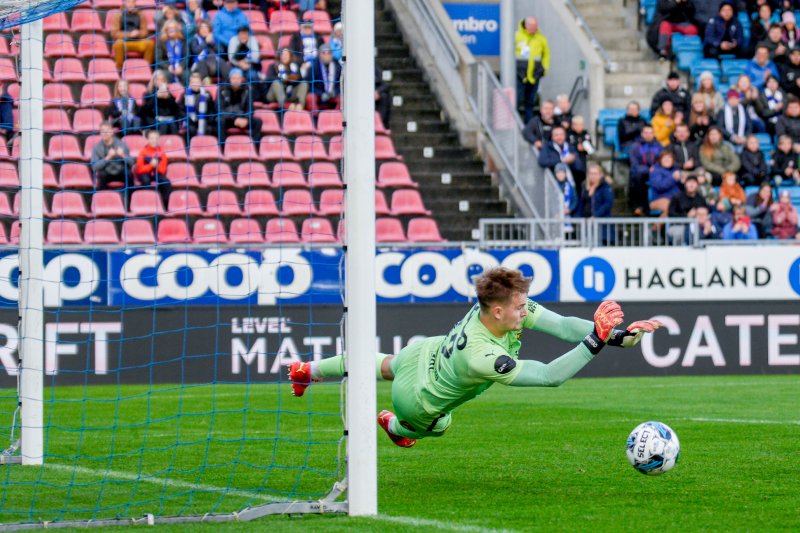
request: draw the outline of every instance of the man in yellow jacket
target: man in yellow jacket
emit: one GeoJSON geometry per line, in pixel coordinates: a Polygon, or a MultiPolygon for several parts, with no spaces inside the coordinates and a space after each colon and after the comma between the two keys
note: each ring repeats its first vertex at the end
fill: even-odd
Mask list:
{"type": "Polygon", "coordinates": [[[526,125],[533,116],[533,109],[540,79],[548,72],[550,65],[550,51],[546,37],[539,31],[537,17],[530,16],[520,21],[515,37],[515,52],[517,69],[517,93],[518,105],[524,105],[524,118],[526,125]]]}

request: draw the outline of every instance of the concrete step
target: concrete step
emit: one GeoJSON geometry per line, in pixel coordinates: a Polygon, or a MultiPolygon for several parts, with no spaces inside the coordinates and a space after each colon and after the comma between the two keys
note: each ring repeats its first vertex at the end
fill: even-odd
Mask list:
{"type": "MultiPolygon", "coordinates": [[[[592,30],[596,35],[600,32],[608,33],[606,32],[625,30],[629,28],[627,18],[623,15],[618,16],[616,15],[610,15],[591,19],[590,26],[592,30]]],[[[607,7],[603,9],[608,13],[608,9],[607,7]]],[[[582,14],[587,21],[586,16],[582,14]]]]}
{"type": "Polygon", "coordinates": [[[653,90],[652,93],[636,95],[613,97],[606,96],[605,101],[605,108],[616,108],[625,109],[628,103],[633,100],[638,102],[642,108],[649,108],[650,102],[656,90],[653,90]]]}
{"type": "Polygon", "coordinates": [[[593,25],[598,20],[605,17],[610,13],[614,13],[614,17],[627,18],[628,13],[622,10],[611,9],[609,6],[594,0],[589,0],[581,5],[576,2],[576,4],[582,17],[593,25]]]}
{"type": "Polygon", "coordinates": [[[605,77],[605,84],[636,85],[640,85],[661,84],[664,80],[664,76],[660,73],[648,73],[650,74],[640,73],[614,72],[616,73],[607,73],[605,77]]]}
{"type": "MultiPolygon", "coordinates": [[[[646,74],[653,74],[661,76],[665,78],[668,72],[669,64],[667,63],[660,63],[651,59],[649,60],[634,60],[616,61],[618,69],[615,73],[646,74]]],[[[614,59],[612,53],[612,60],[614,59]]]]}
{"type": "Polygon", "coordinates": [[[641,50],[641,39],[637,36],[632,36],[625,33],[620,34],[619,30],[615,31],[608,31],[594,32],[600,42],[606,50],[610,51],[617,50],[641,50]]]}
{"type": "Polygon", "coordinates": [[[614,61],[652,61],[658,58],[648,49],[641,50],[638,49],[634,50],[627,50],[623,49],[615,50],[607,50],[614,61]]]}
{"type": "Polygon", "coordinates": [[[460,147],[459,140],[457,133],[442,133],[418,131],[416,132],[409,132],[405,129],[395,128],[392,133],[392,137],[395,144],[398,148],[418,148],[426,146],[443,147],[460,147]]]}
{"type": "MultiPolygon", "coordinates": [[[[611,85],[607,84],[605,92],[606,100],[611,99],[618,98],[630,100],[637,100],[641,103],[647,100],[649,103],[649,100],[658,89],[659,85],[649,85],[645,86],[641,85],[611,85]]],[[[609,107],[607,103],[606,107],[609,107]]]]}

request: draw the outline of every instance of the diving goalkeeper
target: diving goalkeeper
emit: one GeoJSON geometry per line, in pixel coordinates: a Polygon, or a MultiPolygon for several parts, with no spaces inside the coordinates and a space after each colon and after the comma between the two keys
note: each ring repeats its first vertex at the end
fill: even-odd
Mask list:
{"type": "MultiPolygon", "coordinates": [[[[578,318],[561,316],[526,298],[531,281],[518,271],[499,267],[484,272],[475,281],[478,303],[444,336],[431,337],[405,347],[397,355],[377,354],[376,371],[378,379],[391,380],[394,413],[384,409],[378,416],[378,422],[395,444],[402,447],[412,447],[419,438],[442,435],[450,425],[452,410],[481,394],[496,382],[512,386],[558,386],[573,376],[598,354],[605,345],[628,347],[636,345],[645,332],[651,332],[662,325],[656,321],[640,321],[630,324],[627,329],[615,329],[623,321],[623,311],[616,302],[603,301],[595,312],[593,322],[578,318]],[[523,328],[547,333],[577,346],[550,363],[518,359],[523,328]]],[[[302,396],[311,383],[324,377],[344,375],[344,358],[340,355],[315,362],[295,362],[290,365],[289,374],[295,396],[302,396]]]]}

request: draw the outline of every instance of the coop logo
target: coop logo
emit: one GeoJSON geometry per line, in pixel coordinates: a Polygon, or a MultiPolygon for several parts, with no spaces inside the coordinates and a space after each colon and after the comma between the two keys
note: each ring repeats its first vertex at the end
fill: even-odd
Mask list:
{"type": "MultiPolygon", "coordinates": [[[[104,271],[91,255],[76,253],[64,253],[44,258],[46,262],[42,275],[44,305],[48,307],[56,307],[69,303],[105,303],[105,294],[101,295],[100,286],[105,277],[104,271]]],[[[0,257],[0,300],[4,304],[16,307],[19,297],[19,254],[11,254],[0,257]]]]}
{"type": "Polygon", "coordinates": [[[499,29],[499,24],[497,20],[489,19],[478,19],[473,16],[470,16],[465,19],[453,19],[452,21],[455,28],[459,33],[466,32],[497,32],[499,29]]]}
{"type": "Polygon", "coordinates": [[[614,270],[611,264],[604,259],[597,257],[588,257],[577,264],[573,272],[573,286],[580,297],[587,301],[598,301],[603,299],[613,290],[616,280],[614,270]]]}
{"type": "Polygon", "coordinates": [[[791,265],[789,269],[789,283],[792,288],[796,294],[800,295],[800,258],[797,258],[791,265]]]}

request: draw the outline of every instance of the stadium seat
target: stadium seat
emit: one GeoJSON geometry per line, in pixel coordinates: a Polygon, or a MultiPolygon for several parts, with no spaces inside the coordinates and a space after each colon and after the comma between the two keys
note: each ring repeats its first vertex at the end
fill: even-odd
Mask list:
{"type": "Polygon", "coordinates": [[[77,103],[75,102],[70,88],[68,85],[61,83],[50,83],[43,86],[43,107],[46,108],[52,107],[57,108],[64,108],[77,107],[77,103]]]}
{"type": "Polygon", "coordinates": [[[139,12],[145,19],[148,31],[152,33],[155,32],[156,27],[155,22],[155,17],[156,9],[144,9],[139,12]]]}
{"type": "Polygon", "coordinates": [[[400,220],[395,218],[376,218],[376,242],[384,243],[387,242],[406,242],[406,238],[400,220]]]}
{"type": "Polygon", "coordinates": [[[275,165],[272,172],[272,185],[274,188],[297,187],[308,187],[302,168],[299,164],[290,162],[282,162],[275,165]]]}
{"type": "Polygon", "coordinates": [[[297,160],[306,161],[328,161],[328,155],[322,138],[314,135],[302,135],[297,137],[294,142],[294,155],[297,160]]]}
{"type": "Polygon", "coordinates": [[[50,138],[48,146],[47,159],[58,162],[65,160],[72,160],[79,161],[83,159],[83,155],[80,149],[77,137],[67,134],[55,135],[50,138]]]}
{"type": "Polygon", "coordinates": [[[401,189],[396,191],[392,194],[391,209],[393,215],[429,215],[432,213],[425,208],[422,198],[418,190],[412,189],[401,189]]]}
{"type": "Polygon", "coordinates": [[[256,38],[259,45],[259,50],[261,58],[275,58],[276,54],[273,43],[271,37],[264,35],[256,35],[256,38]]]}
{"type": "Polygon", "coordinates": [[[277,10],[272,12],[269,23],[269,31],[274,34],[293,34],[299,31],[299,26],[297,16],[293,11],[287,10],[277,10]]]}
{"type": "Polygon", "coordinates": [[[200,200],[196,191],[192,190],[176,190],[171,193],[169,199],[169,203],[166,215],[172,217],[200,216],[204,216],[204,212],[201,206],[200,200]]]}
{"type": "MultiPolygon", "coordinates": [[[[21,198],[22,196],[20,192],[17,192],[14,196],[12,211],[14,217],[18,217],[18,216],[20,212],[20,208],[21,198]]],[[[46,203],[45,206],[46,208],[46,203]]]]}
{"type": "Polygon", "coordinates": [[[316,132],[320,135],[324,135],[341,134],[343,130],[343,116],[341,111],[335,110],[323,110],[318,115],[316,132]]]}
{"type": "Polygon", "coordinates": [[[341,135],[338,135],[331,138],[328,143],[328,156],[329,160],[337,161],[342,159],[343,153],[343,141],[341,135]]]}
{"type": "Polygon", "coordinates": [[[272,186],[265,166],[259,162],[247,162],[239,165],[236,174],[236,186],[240,188],[266,188],[272,186]]]}
{"type": "Polygon", "coordinates": [[[336,165],[328,162],[315,162],[310,164],[308,179],[308,183],[311,188],[338,187],[342,187],[343,185],[336,165]]]}
{"type": "Polygon", "coordinates": [[[279,211],[272,192],[265,190],[251,190],[246,193],[243,207],[244,213],[247,217],[266,216],[277,216],[279,211]]]}
{"type": "Polygon", "coordinates": [[[80,102],[81,107],[86,108],[107,107],[111,104],[112,96],[109,88],[106,84],[89,83],[81,86],[80,102]]]}
{"type": "Polygon", "coordinates": [[[61,165],[59,176],[59,183],[62,188],[67,189],[94,189],[94,184],[89,165],[81,163],[68,163],[61,165]]]}
{"type": "Polygon", "coordinates": [[[183,161],[187,160],[186,148],[185,144],[184,137],[180,135],[162,135],[160,138],[160,145],[165,151],[168,161],[183,161]]]}
{"type": "Polygon", "coordinates": [[[267,221],[265,231],[265,241],[268,243],[300,243],[296,225],[293,220],[284,218],[272,218],[267,221]]]}
{"type": "Polygon", "coordinates": [[[193,241],[196,243],[227,243],[228,239],[223,225],[221,220],[205,218],[195,221],[193,231],[193,241]]]}
{"type": "Polygon", "coordinates": [[[309,20],[313,21],[313,29],[315,33],[326,35],[332,33],[332,24],[328,12],[323,10],[310,10],[303,13],[303,20],[309,20]]]}
{"type": "Polygon", "coordinates": [[[68,33],[70,30],[69,22],[65,12],[61,11],[48,16],[43,19],[43,32],[55,32],[68,33]]]}
{"type": "Polygon", "coordinates": [[[408,169],[405,163],[399,162],[385,162],[380,165],[378,174],[377,187],[406,188],[418,188],[418,184],[412,180],[408,169]]]}
{"type": "Polygon", "coordinates": [[[46,242],[49,244],[67,245],[74,244],[82,244],[83,240],[77,222],[70,220],[59,220],[49,222],[47,229],[46,242]]]}
{"type": "Polygon", "coordinates": [[[0,192],[0,217],[15,217],[17,214],[13,208],[8,196],[8,194],[4,192],[0,192]]]}
{"type": "Polygon", "coordinates": [[[20,238],[20,221],[16,220],[12,223],[11,227],[9,239],[9,243],[13,245],[18,245],[20,238]]]}
{"type": "Polygon", "coordinates": [[[257,160],[259,157],[252,139],[246,135],[229,135],[225,141],[224,150],[224,158],[229,161],[248,160],[257,160]]]}
{"type": "Polygon", "coordinates": [[[271,110],[259,109],[254,112],[255,118],[259,118],[262,122],[261,132],[265,134],[274,134],[281,135],[281,130],[280,123],[276,112],[271,110]]]}
{"type": "Polygon", "coordinates": [[[286,111],[283,115],[283,131],[284,135],[295,135],[310,134],[314,132],[314,129],[311,112],[307,111],[286,111]]]}
{"type": "Polygon", "coordinates": [[[249,9],[244,11],[245,14],[248,20],[251,31],[255,34],[265,34],[269,32],[268,24],[264,15],[260,10],[254,9],[249,9]]]}
{"type": "Polygon", "coordinates": [[[17,168],[16,164],[9,162],[0,162],[0,188],[18,188],[20,184],[17,168]]]}
{"type": "Polygon", "coordinates": [[[128,147],[131,157],[138,158],[139,151],[147,145],[147,140],[140,134],[130,134],[125,136],[121,139],[128,147]]]}
{"type": "Polygon", "coordinates": [[[678,69],[682,71],[689,71],[692,65],[703,58],[703,51],[686,50],[684,51],[679,51],[676,53],[678,69]]]}
{"type": "Polygon", "coordinates": [[[91,207],[91,213],[93,218],[102,218],[106,217],[123,219],[126,215],[126,212],[121,193],[114,191],[110,191],[104,190],[95,192],[92,196],[91,207]]]}
{"type": "Polygon", "coordinates": [[[269,135],[262,137],[259,149],[260,159],[268,161],[294,161],[295,159],[287,139],[279,135],[269,135]]]}
{"type": "Polygon", "coordinates": [[[95,58],[90,60],[87,70],[86,78],[90,82],[115,82],[119,79],[119,75],[113,60],[109,58],[95,58]]]}
{"type": "Polygon", "coordinates": [[[45,190],[55,190],[60,188],[60,187],[56,179],[55,174],[53,167],[50,163],[43,163],[43,186],[45,190]]]}
{"type": "Polygon", "coordinates": [[[390,137],[386,136],[375,136],[375,158],[379,160],[386,159],[398,159],[398,155],[395,150],[394,145],[390,137]]]}
{"type": "Polygon", "coordinates": [[[103,117],[100,111],[95,109],[78,109],[73,116],[73,130],[79,133],[94,133],[99,131],[100,125],[103,121],[103,117]]]}
{"type": "Polygon", "coordinates": [[[184,188],[188,187],[195,188],[202,186],[198,179],[193,165],[185,162],[180,162],[176,163],[169,163],[167,169],[167,178],[174,188],[184,188]]]}
{"type": "Polygon", "coordinates": [[[0,224],[0,246],[3,245],[7,245],[9,244],[9,240],[4,225],[0,224]]]}
{"type": "Polygon", "coordinates": [[[4,57],[0,57],[0,81],[18,81],[17,71],[14,63],[12,59],[4,57]]]}
{"type": "Polygon", "coordinates": [[[5,87],[8,93],[14,101],[14,105],[16,108],[19,104],[20,96],[20,84],[16,82],[10,83],[5,87]]]}
{"type": "Polygon", "coordinates": [[[408,241],[413,242],[443,242],[446,240],[441,237],[438,226],[435,220],[431,218],[414,218],[409,221],[407,230],[408,236],[408,241]]]}
{"type": "Polygon", "coordinates": [[[107,244],[119,244],[119,238],[115,224],[109,220],[89,220],[86,225],[84,231],[84,242],[87,244],[94,244],[98,245],[107,244]]]}
{"type": "Polygon", "coordinates": [[[59,219],[64,218],[85,218],[88,216],[81,193],[72,191],[59,191],[54,194],[52,201],[52,205],[48,215],[51,218],[59,219]]]}
{"type": "MultiPolygon", "coordinates": [[[[18,159],[20,155],[20,148],[21,136],[18,135],[13,138],[10,154],[10,158],[14,159],[18,159]]],[[[6,147],[5,143],[1,143],[4,149],[6,147]]]]}
{"type": "Polygon", "coordinates": [[[261,228],[256,220],[248,218],[240,218],[232,221],[230,226],[229,237],[230,243],[235,244],[264,243],[264,238],[261,232],[261,228]]]}
{"type": "Polygon", "coordinates": [[[185,89],[182,84],[175,82],[168,84],[168,89],[170,93],[176,100],[176,101],[180,101],[185,93],[185,89]]]}
{"type": "Polygon", "coordinates": [[[382,119],[379,113],[376,110],[374,117],[374,123],[375,131],[376,135],[388,135],[391,133],[389,129],[384,126],[382,119]]]}
{"type": "Polygon", "coordinates": [[[291,48],[291,44],[293,35],[289,34],[282,34],[279,36],[277,50],[280,50],[286,48],[291,48]]]}
{"type": "Polygon", "coordinates": [[[129,214],[133,217],[150,217],[164,214],[164,208],[162,198],[158,191],[154,189],[138,189],[133,192],[130,199],[129,214]]]}
{"type": "Polygon", "coordinates": [[[210,162],[203,165],[201,173],[201,186],[214,189],[222,187],[234,187],[236,186],[230,166],[226,163],[210,162]]]}
{"type": "Polygon", "coordinates": [[[195,161],[200,160],[209,160],[218,161],[222,159],[222,155],[217,138],[209,135],[198,135],[191,139],[189,151],[190,159],[195,161]]]}
{"type": "Polygon", "coordinates": [[[131,58],[125,60],[122,68],[121,77],[129,82],[139,82],[148,83],[152,78],[152,70],[149,64],[146,60],[139,58],[131,58]]]}
{"type": "Polygon", "coordinates": [[[104,29],[100,19],[99,15],[96,11],[88,9],[73,10],[70,28],[72,33],[102,33],[104,29]]]}
{"type": "Polygon", "coordinates": [[[110,49],[107,40],[103,35],[88,33],[80,36],[78,42],[77,53],[77,57],[89,59],[98,57],[102,58],[111,56],[110,49]]]}
{"type": "Polygon", "coordinates": [[[46,35],[44,46],[44,57],[48,58],[59,57],[57,58],[68,57],[74,57],[76,54],[76,49],[71,37],[67,34],[54,33],[46,35]]]}
{"type": "Polygon", "coordinates": [[[191,240],[186,221],[182,219],[163,219],[158,222],[157,238],[158,244],[170,244],[189,243],[191,240]]]}
{"type": "Polygon", "coordinates": [[[126,244],[156,244],[156,237],[153,231],[153,225],[147,220],[133,218],[122,223],[122,242],[126,244]]]}
{"type": "Polygon", "coordinates": [[[308,218],[303,221],[301,228],[301,241],[305,243],[337,243],[338,239],[328,218],[308,218]]]}
{"type": "Polygon", "coordinates": [[[375,190],[375,211],[376,215],[390,215],[391,211],[385,197],[384,193],[379,190],[375,190]]]}
{"type": "Polygon", "coordinates": [[[141,83],[129,83],[128,90],[130,96],[134,98],[140,107],[143,103],[143,97],[147,90],[146,85],[141,83]]]}
{"type": "Polygon", "coordinates": [[[745,73],[750,60],[744,59],[723,59],[721,62],[722,78],[730,84],[735,84],[741,74],[745,73]]]}
{"type": "Polygon", "coordinates": [[[311,216],[316,214],[316,210],[312,196],[309,190],[305,189],[292,189],[284,192],[281,203],[281,213],[285,216],[311,216]]]}
{"type": "Polygon", "coordinates": [[[340,189],[327,189],[322,191],[319,203],[318,212],[320,215],[331,216],[337,216],[341,215],[344,201],[344,192],[340,189]]]}
{"type": "Polygon", "coordinates": [[[72,57],[65,57],[56,60],[53,69],[53,79],[62,82],[78,82],[82,83],[86,82],[86,76],[84,75],[83,66],[80,59],[72,57]]]}
{"type": "Polygon", "coordinates": [[[12,54],[8,43],[4,37],[0,36],[0,57],[13,55],[12,54]]]}
{"type": "Polygon", "coordinates": [[[59,133],[73,130],[72,129],[69,118],[65,110],[61,109],[43,109],[43,131],[46,133],[59,133]]]}
{"type": "Polygon", "coordinates": [[[210,192],[207,200],[206,213],[209,217],[226,216],[241,216],[242,212],[235,192],[231,190],[215,190],[210,192]]]}

